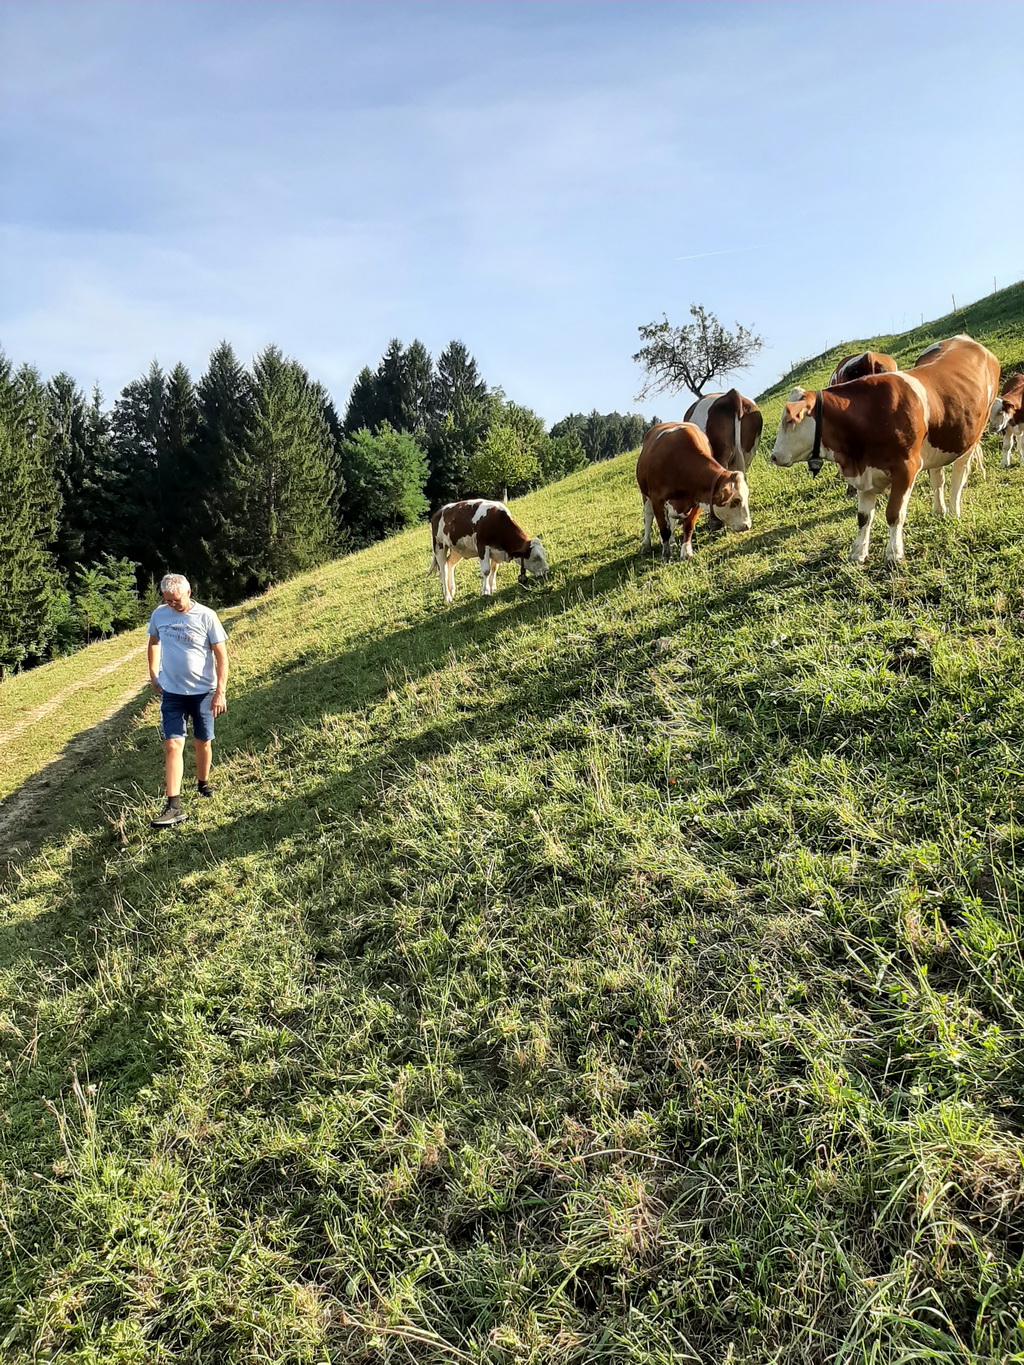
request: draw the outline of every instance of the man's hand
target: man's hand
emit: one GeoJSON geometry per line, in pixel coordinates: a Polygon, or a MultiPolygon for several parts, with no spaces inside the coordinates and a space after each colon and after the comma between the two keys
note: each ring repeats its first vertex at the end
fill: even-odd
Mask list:
{"type": "Polygon", "coordinates": [[[149,682],[150,689],[157,695],[162,695],[162,688],[161,686],[155,677],[150,677],[149,682]]]}
{"type": "Polygon", "coordinates": [[[213,716],[216,717],[224,713],[227,709],[225,692],[223,688],[218,688],[213,694],[211,706],[213,716]]]}

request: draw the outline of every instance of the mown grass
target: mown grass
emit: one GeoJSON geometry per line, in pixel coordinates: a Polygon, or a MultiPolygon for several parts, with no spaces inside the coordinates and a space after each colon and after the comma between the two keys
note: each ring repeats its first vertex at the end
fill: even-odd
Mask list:
{"type": "Polygon", "coordinates": [[[147,675],[145,655],[138,652],[145,643],[145,632],[133,631],[96,643],[78,653],[5,680],[0,688],[0,801],[18,790],[26,779],[55,758],[74,737],[104,717],[133,686],[141,693],[147,675]]]}
{"type": "Polygon", "coordinates": [[[624,457],[525,499],[518,510],[556,565],[552,586],[481,600],[467,564],[454,607],[442,608],[422,529],[295,581],[240,609],[233,628],[231,709],[218,728],[219,795],[174,832],[149,830],[160,774],[153,708],[55,800],[47,840],[9,876],[0,938],[5,1066],[0,1207],[4,1360],[104,1362],[641,1362],[999,1362],[1024,1354],[1024,1175],[1021,758],[1024,504],[1016,470],[970,485],[960,526],[934,521],[924,495],[911,505],[906,570],[846,566],[855,515],[835,481],[754,465],[754,530],[702,543],[689,565],[642,562],[632,459],[624,457]]]}

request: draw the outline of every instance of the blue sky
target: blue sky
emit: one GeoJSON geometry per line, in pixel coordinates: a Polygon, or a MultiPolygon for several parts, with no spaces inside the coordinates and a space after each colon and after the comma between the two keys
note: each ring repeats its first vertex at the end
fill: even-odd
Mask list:
{"type": "Polygon", "coordinates": [[[1023,101],[1024,37],[1019,5],[976,0],[757,3],[587,0],[373,0],[4,0],[0,8],[0,344],[11,359],[101,385],[108,403],[155,358],[167,368],[182,360],[198,378],[214,345],[226,337],[245,362],[272,341],[326,384],[342,411],[357,370],[376,363],[391,337],[420,338],[435,355],[454,337],[466,342],[487,380],[553,422],[569,411],[643,410],[670,417],[686,398],[638,404],[637,325],[662,316],[685,323],[691,301],[762,333],[767,347],[739,385],[753,395],[799,359],[838,341],[914,324],[1024,277],[1023,101]]]}

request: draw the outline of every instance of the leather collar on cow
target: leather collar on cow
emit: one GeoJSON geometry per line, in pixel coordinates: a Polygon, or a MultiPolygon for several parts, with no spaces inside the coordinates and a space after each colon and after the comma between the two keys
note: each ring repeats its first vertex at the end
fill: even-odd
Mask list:
{"type": "Polygon", "coordinates": [[[822,392],[820,388],[816,393],[813,412],[815,424],[815,431],[811,455],[808,461],[808,466],[812,476],[816,477],[820,472],[824,463],[821,453],[822,429],[822,392]]]}

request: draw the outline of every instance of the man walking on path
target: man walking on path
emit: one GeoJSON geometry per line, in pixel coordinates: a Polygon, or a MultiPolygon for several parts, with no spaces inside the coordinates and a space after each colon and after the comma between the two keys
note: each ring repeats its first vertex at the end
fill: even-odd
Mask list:
{"type": "Polygon", "coordinates": [[[149,621],[148,661],[151,687],[161,698],[161,727],[164,751],[165,807],[150,825],[159,828],[172,826],[188,818],[180,806],[184,746],[188,718],[192,719],[197,786],[199,797],[210,797],[213,793],[208,780],[211,766],[214,718],[227,710],[225,696],[228,668],[225,631],[215,611],[192,601],[190,584],[182,574],[166,574],[159,584],[164,604],[156,608],[149,621]]]}

